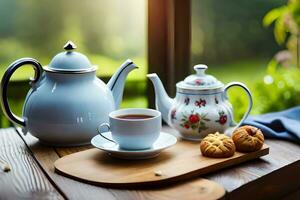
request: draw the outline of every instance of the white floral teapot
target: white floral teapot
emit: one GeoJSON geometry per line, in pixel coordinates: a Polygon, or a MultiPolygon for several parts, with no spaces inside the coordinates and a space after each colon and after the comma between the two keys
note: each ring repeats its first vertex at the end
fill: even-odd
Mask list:
{"type": "Polygon", "coordinates": [[[148,74],[147,76],[152,82],[154,86],[156,99],[156,108],[160,111],[165,122],[172,127],[177,130],[184,139],[193,140],[200,140],[208,134],[218,131],[224,133],[229,130],[240,125],[247,117],[252,107],[252,97],[250,91],[244,84],[237,82],[232,82],[224,86],[224,84],[211,75],[206,75],[205,72],[208,66],[200,64],[193,67],[195,68],[196,74],[191,75],[176,84],[177,90],[176,96],[173,100],[168,96],[157,74],[148,74]],[[249,105],[242,119],[239,123],[234,123],[232,106],[228,100],[227,95],[227,90],[233,86],[238,86],[245,90],[249,99],[249,105]]]}

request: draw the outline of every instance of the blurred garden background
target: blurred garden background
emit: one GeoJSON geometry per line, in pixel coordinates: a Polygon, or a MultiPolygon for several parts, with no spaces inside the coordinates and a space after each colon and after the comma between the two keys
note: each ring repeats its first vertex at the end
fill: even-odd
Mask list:
{"type": "MultiPolygon", "coordinates": [[[[251,0],[229,0],[225,1],[213,0],[192,0],[192,27],[191,66],[185,66],[191,69],[193,64],[204,63],[210,67],[207,73],[214,75],[225,83],[232,81],[241,81],[248,85],[254,95],[254,106],[252,114],[256,114],[279,110],[300,104],[300,95],[299,46],[300,0],[251,0]]],[[[147,0],[100,0],[86,1],[74,0],[70,1],[64,0],[41,1],[28,0],[24,1],[12,0],[0,0],[0,75],[3,75],[7,66],[15,60],[22,57],[33,57],[40,61],[43,65],[47,65],[55,54],[63,50],[62,48],[66,41],[71,40],[77,45],[79,51],[87,55],[92,63],[99,66],[97,74],[105,82],[124,60],[131,58],[140,68],[129,74],[126,85],[122,107],[147,107],[146,88],[147,58],[147,0]]],[[[26,67],[17,71],[10,86],[9,95],[10,104],[14,112],[20,115],[22,111],[23,102],[29,87],[27,79],[33,75],[31,67],[26,67]]],[[[230,98],[235,108],[236,119],[241,117],[247,104],[246,95],[241,95],[241,89],[231,89],[230,98]]],[[[5,127],[10,125],[1,112],[1,127],[5,127]]]]}

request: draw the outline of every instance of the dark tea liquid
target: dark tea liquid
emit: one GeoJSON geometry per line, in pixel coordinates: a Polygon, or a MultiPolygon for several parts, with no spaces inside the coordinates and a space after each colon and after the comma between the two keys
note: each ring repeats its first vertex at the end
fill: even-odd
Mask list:
{"type": "Polygon", "coordinates": [[[136,114],[129,114],[127,115],[122,115],[116,116],[116,118],[123,119],[147,119],[155,117],[150,115],[136,114]]]}

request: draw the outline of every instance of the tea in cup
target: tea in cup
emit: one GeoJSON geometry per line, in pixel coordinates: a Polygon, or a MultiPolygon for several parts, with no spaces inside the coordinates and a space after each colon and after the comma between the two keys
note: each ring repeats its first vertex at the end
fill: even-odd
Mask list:
{"type": "Polygon", "coordinates": [[[139,108],[131,108],[127,109],[122,109],[114,111],[109,114],[109,123],[104,123],[99,126],[98,129],[99,134],[104,138],[117,144],[118,144],[121,149],[137,150],[150,148],[160,135],[161,127],[161,114],[158,110],[139,108]],[[108,138],[102,134],[106,131],[102,131],[105,126],[111,133],[112,138],[108,138]]]}

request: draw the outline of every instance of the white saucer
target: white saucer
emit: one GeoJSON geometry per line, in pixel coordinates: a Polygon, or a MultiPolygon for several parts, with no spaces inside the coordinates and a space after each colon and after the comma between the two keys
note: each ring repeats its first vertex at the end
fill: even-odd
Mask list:
{"type": "MultiPolygon", "coordinates": [[[[118,145],[105,139],[99,135],[95,136],[91,141],[91,144],[95,147],[102,150],[107,152],[110,155],[114,157],[125,159],[143,159],[152,158],[158,156],[161,151],[172,146],[177,143],[177,139],[176,137],[172,135],[167,133],[161,132],[159,137],[155,142],[151,148],[142,150],[132,150],[120,149],[118,145]]],[[[105,137],[111,138],[111,132],[104,132],[106,133],[102,133],[105,137]]]]}

